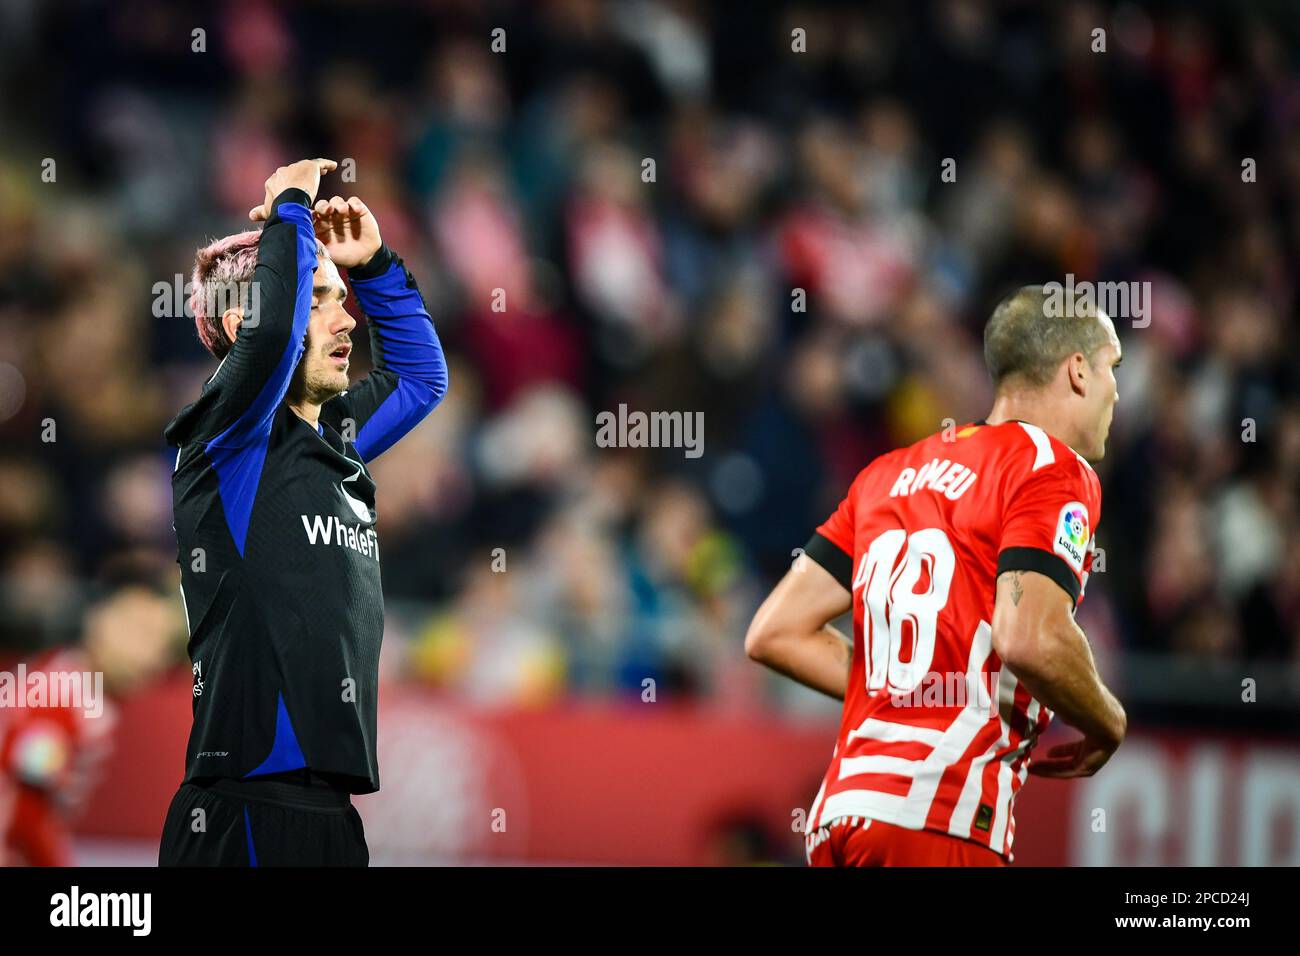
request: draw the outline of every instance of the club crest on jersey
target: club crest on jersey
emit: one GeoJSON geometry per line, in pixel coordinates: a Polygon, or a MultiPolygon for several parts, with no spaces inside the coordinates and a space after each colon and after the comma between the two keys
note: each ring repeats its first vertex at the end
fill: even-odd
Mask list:
{"type": "Polygon", "coordinates": [[[1087,548],[1090,538],[1089,519],[1086,506],[1074,500],[1065,505],[1061,510],[1055,533],[1054,552],[1062,557],[1078,572],[1082,572],[1087,548]]]}
{"type": "Polygon", "coordinates": [[[347,504],[357,518],[362,522],[368,524],[373,523],[374,518],[367,504],[349,492],[348,484],[357,481],[362,473],[359,466],[355,473],[341,482],[340,487],[347,504]]]}

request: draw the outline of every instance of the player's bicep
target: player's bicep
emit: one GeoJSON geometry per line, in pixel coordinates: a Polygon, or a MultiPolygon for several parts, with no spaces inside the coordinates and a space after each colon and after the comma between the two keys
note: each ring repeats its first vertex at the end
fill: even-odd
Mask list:
{"type": "Polygon", "coordinates": [[[852,592],[830,571],[805,553],[797,559],[793,566],[775,587],[755,617],[752,629],[762,634],[800,632],[809,633],[838,618],[851,608],[852,592]]]}
{"type": "MultiPolygon", "coordinates": [[[[852,555],[847,549],[834,541],[824,533],[826,526],[815,533],[804,546],[803,553],[795,567],[803,563],[805,558],[809,558],[830,575],[846,590],[851,591],[852,587],[853,567],[852,555]]],[[[852,540],[850,531],[848,539],[852,540]]]]}
{"type": "Polygon", "coordinates": [[[1069,626],[1073,616],[1073,604],[1070,597],[1052,577],[1034,571],[1014,570],[1000,573],[997,578],[995,603],[992,625],[992,644],[1000,658],[1009,664],[1036,665],[1040,638],[1057,633],[1061,629],[1069,626]]]}
{"type": "Polygon", "coordinates": [[[1050,582],[1066,597],[1071,607],[1076,604],[1081,592],[1081,570],[1077,570],[1057,555],[1038,544],[1005,547],[999,554],[997,568],[999,579],[1005,574],[1012,572],[1033,574],[1036,579],[1050,582]]]}
{"type": "Polygon", "coordinates": [[[1000,573],[997,578],[993,625],[995,632],[1018,633],[1033,632],[1051,623],[1054,618],[1072,616],[1072,606],[1069,596],[1051,577],[1032,571],[1015,570],[1000,573]]]}

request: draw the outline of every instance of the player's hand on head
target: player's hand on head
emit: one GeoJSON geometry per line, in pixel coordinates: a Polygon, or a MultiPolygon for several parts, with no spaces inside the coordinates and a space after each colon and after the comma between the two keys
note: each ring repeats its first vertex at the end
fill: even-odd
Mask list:
{"type": "Polygon", "coordinates": [[[250,220],[257,222],[268,219],[275,198],[286,189],[297,188],[307,193],[310,201],[314,199],[319,188],[321,176],[337,168],[337,162],[327,158],[304,159],[292,164],[280,167],[265,181],[265,192],[263,204],[252,208],[249,213],[250,220]]]}
{"type": "Polygon", "coordinates": [[[317,201],[312,209],[316,235],[329,253],[332,261],[341,268],[351,268],[365,264],[379,251],[382,242],[376,219],[365,204],[355,196],[347,199],[336,195],[330,199],[317,201]]]}

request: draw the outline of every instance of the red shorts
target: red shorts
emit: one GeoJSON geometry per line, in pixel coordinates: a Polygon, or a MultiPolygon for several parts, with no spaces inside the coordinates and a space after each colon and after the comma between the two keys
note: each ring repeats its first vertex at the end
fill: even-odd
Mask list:
{"type": "Polygon", "coordinates": [[[969,867],[994,867],[1007,865],[1002,857],[988,848],[957,837],[930,831],[908,829],[862,817],[839,817],[806,837],[807,858],[810,866],[867,867],[872,866],[969,867]]]}

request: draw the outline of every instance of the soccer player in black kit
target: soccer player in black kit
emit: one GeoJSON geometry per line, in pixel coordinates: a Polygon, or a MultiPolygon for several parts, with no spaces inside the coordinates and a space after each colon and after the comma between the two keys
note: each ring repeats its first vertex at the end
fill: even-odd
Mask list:
{"type": "Polygon", "coordinates": [[[199,252],[191,301],[201,340],[222,361],[197,398],[166,427],[166,440],[178,449],[173,477],[174,517],[193,676],[193,720],[183,782],[169,807],[160,848],[160,865],[367,865],[370,856],[350,794],[377,791],[376,728],[378,667],[383,621],[374,485],[367,465],[426,416],[448,389],[447,369],[440,343],[415,282],[400,260],[381,241],[375,218],[357,198],[313,202],[322,176],[337,165],[321,158],[281,167],[267,180],[264,202],[249,214],[263,229],[223,239],[199,252]],[[374,371],[354,386],[348,380],[353,320],[342,305],[347,292],[337,269],[343,267],[368,322],[374,371]]]}

